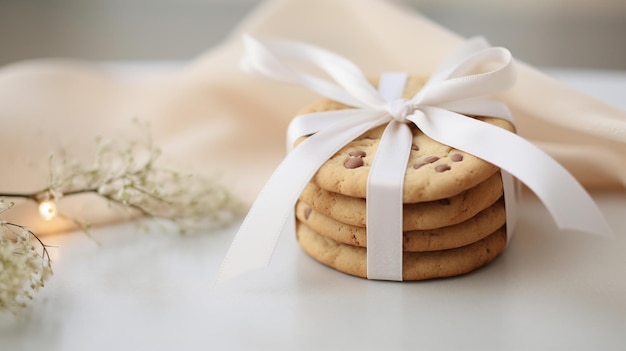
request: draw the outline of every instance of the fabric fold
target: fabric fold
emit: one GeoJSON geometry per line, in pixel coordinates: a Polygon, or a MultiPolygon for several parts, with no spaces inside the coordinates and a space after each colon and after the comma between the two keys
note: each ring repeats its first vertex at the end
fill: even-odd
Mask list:
{"type": "MultiPolygon", "coordinates": [[[[241,34],[248,33],[257,37],[273,36],[308,42],[350,58],[369,76],[377,76],[386,71],[403,71],[427,77],[463,39],[408,8],[380,0],[271,0],[262,3],[246,17],[224,42],[178,68],[129,78],[88,62],[42,60],[15,64],[0,68],[0,162],[7,171],[0,174],[0,191],[37,190],[45,185],[47,160],[50,153],[64,147],[80,158],[90,157],[88,146],[96,136],[113,137],[128,126],[132,117],[151,122],[155,143],[164,150],[163,162],[198,173],[221,174],[225,184],[231,187],[239,197],[251,203],[284,155],[284,138],[289,121],[301,107],[317,98],[315,93],[295,87],[250,76],[240,71],[238,61],[242,53],[241,34]]],[[[626,164],[626,112],[601,102],[561,83],[522,63],[516,63],[517,85],[501,97],[513,111],[520,136],[536,143],[562,164],[587,188],[623,190],[626,179],[622,165],[626,164]]],[[[94,199],[65,198],[60,209],[89,217],[95,224],[119,220],[119,212],[112,212],[102,205],[85,212],[83,204],[94,199]]],[[[71,224],[41,222],[28,206],[9,211],[23,223],[27,223],[40,233],[67,229],[71,224]]]]}

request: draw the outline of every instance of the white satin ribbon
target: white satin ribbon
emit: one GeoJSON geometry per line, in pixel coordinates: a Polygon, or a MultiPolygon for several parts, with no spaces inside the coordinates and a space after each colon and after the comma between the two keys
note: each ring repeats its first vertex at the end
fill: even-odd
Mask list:
{"type": "MultiPolygon", "coordinates": [[[[611,230],[591,198],[565,169],[531,143],[513,133],[466,116],[464,114],[491,116],[512,120],[509,111],[503,103],[485,98],[511,86],[515,80],[511,55],[506,49],[490,47],[481,38],[469,40],[449,57],[410,101],[398,98],[404,86],[405,74],[385,75],[378,92],[354,64],[337,54],[302,43],[282,41],[260,41],[245,36],[246,54],[242,61],[242,68],[282,81],[300,84],[326,97],[356,108],[316,113],[299,116],[290,124],[287,135],[289,152],[270,178],[252,206],[226,256],[218,276],[218,282],[267,265],[279,236],[301,192],[320,166],[344,146],[366,131],[381,125],[387,124],[368,177],[367,199],[368,279],[402,280],[402,185],[412,137],[406,123],[413,123],[425,134],[439,142],[474,155],[496,165],[503,170],[505,186],[511,187],[508,173],[517,178],[532,190],[545,205],[559,228],[576,230],[599,235],[611,235],[611,230]],[[337,84],[321,79],[290,66],[289,60],[299,64],[307,63],[326,72],[337,84]],[[292,150],[293,141],[303,135],[312,135],[292,150]]],[[[506,198],[507,220],[511,219],[510,202],[506,198]]]]}
{"type": "MultiPolygon", "coordinates": [[[[403,269],[402,263],[403,255],[403,190],[404,178],[411,148],[413,136],[410,129],[406,123],[393,119],[388,124],[384,131],[367,179],[366,224],[367,246],[367,279],[393,280],[401,282],[403,269]]],[[[383,74],[379,87],[380,94],[389,105],[390,114],[400,116],[409,112],[401,110],[406,106],[400,101],[408,74],[383,74]],[[395,105],[396,100],[401,103],[395,105]]]]}

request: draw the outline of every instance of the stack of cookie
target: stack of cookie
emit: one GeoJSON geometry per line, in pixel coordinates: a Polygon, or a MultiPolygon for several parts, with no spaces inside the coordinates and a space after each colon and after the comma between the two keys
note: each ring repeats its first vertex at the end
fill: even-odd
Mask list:
{"type": "MultiPolygon", "coordinates": [[[[420,280],[458,275],[469,272],[490,262],[503,251],[506,245],[506,217],[501,176],[499,168],[476,157],[432,140],[412,125],[413,143],[405,176],[403,200],[403,280],[420,280]]],[[[367,278],[366,191],[367,177],[385,125],[367,132],[347,145],[321,167],[301,195],[296,207],[298,241],[305,252],[318,261],[345,273],[367,278]]],[[[305,109],[303,113],[343,108],[339,103],[323,100],[305,109]]],[[[488,123],[513,131],[513,126],[505,120],[486,117],[473,117],[488,123]]],[[[405,93],[410,96],[416,92],[422,80],[410,79],[405,93]]]]}

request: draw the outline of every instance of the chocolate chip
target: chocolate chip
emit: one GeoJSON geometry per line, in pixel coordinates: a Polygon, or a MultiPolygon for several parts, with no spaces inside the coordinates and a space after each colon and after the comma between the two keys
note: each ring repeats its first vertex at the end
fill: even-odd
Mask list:
{"type": "Polygon", "coordinates": [[[442,164],[435,167],[435,169],[436,172],[443,172],[448,171],[452,168],[448,165],[446,164],[442,164]]]}
{"type": "Polygon", "coordinates": [[[366,153],[364,151],[360,150],[354,150],[356,151],[351,151],[349,154],[349,156],[354,157],[359,157],[361,158],[366,156],[366,153]]]}
{"type": "Polygon", "coordinates": [[[423,161],[423,162],[428,163],[432,163],[437,161],[438,159],[439,161],[439,157],[435,156],[430,156],[426,157],[423,161]]]}
{"type": "Polygon", "coordinates": [[[312,212],[312,209],[308,207],[304,210],[304,214],[305,220],[308,220],[312,212]]]}
{"type": "Polygon", "coordinates": [[[415,151],[418,151],[419,150],[419,146],[415,144],[412,144],[411,149],[415,151]]]}
{"type": "Polygon", "coordinates": [[[415,169],[418,169],[423,166],[427,164],[428,163],[422,162],[420,162],[413,165],[414,170],[415,169]]]}
{"type": "Polygon", "coordinates": [[[355,246],[360,246],[360,244],[358,240],[355,235],[352,235],[351,240],[352,244],[355,246]]]}
{"type": "Polygon", "coordinates": [[[347,160],[344,164],[344,166],[348,169],[352,169],[360,167],[364,165],[364,162],[362,158],[360,157],[351,157],[351,158],[347,160]]]}
{"type": "Polygon", "coordinates": [[[456,154],[451,155],[450,158],[453,162],[459,162],[463,160],[463,155],[461,154],[456,153],[456,154]]]}

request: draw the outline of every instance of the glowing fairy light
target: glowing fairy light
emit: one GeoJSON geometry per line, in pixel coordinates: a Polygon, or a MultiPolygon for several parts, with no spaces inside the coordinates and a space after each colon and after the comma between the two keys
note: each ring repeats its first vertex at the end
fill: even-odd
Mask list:
{"type": "Polygon", "coordinates": [[[55,202],[50,200],[45,200],[40,202],[39,207],[39,215],[46,220],[50,220],[56,216],[57,212],[57,207],[55,202]]]}

